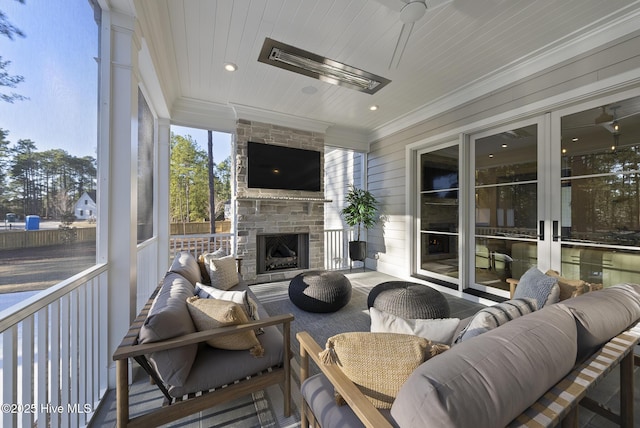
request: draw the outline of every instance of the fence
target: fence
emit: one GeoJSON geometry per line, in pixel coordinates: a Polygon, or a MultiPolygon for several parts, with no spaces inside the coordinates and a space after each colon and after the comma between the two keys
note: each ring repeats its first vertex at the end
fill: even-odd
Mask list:
{"type": "MultiPolygon", "coordinates": [[[[51,229],[49,230],[28,230],[8,231],[0,234],[0,250],[14,249],[48,246],[63,244],[68,242],[69,231],[65,231],[58,229],[51,229]]],[[[85,228],[73,228],[71,232],[75,234],[75,238],[74,242],[87,242],[96,240],[96,228],[91,227],[85,228]]]]}
{"type": "MultiPolygon", "coordinates": [[[[170,223],[170,234],[173,235],[202,234],[206,234],[210,233],[210,222],[192,222],[188,223],[170,223]]],[[[224,220],[222,221],[216,221],[216,233],[226,233],[230,232],[231,222],[228,220],[224,220]]]]}

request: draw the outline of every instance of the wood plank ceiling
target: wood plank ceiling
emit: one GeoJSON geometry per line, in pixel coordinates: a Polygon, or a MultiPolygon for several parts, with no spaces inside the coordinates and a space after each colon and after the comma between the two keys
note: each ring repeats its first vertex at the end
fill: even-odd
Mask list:
{"type": "MultiPolygon", "coordinates": [[[[402,26],[397,12],[374,0],[111,0],[112,8],[126,11],[132,3],[141,26],[144,38],[159,74],[169,109],[177,103],[187,100],[240,109],[247,108],[307,119],[367,134],[425,106],[474,90],[493,77],[505,75],[505,81],[525,77],[507,73],[512,67],[550,52],[563,52],[562,48],[572,41],[615,28],[616,23],[634,16],[639,21],[640,1],[625,0],[454,0],[429,10],[415,25],[398,68],[389,68],[390,59],[402,26]],[[390,79],[391,84],[371,96],[257,62],[257,58],[266,36],[271,38],[390,79]],[[238,69],[234,74],[223,70],[224,62],[237,63],[238,69]],[[318,91],[308,95],[302,88],[315,87],[318,91]],[[378,111],[369,111],[369,105],[379,105],[378,111]]],[[[563,54],[568,57],[578,54],[567,50],[563,54]]]]}

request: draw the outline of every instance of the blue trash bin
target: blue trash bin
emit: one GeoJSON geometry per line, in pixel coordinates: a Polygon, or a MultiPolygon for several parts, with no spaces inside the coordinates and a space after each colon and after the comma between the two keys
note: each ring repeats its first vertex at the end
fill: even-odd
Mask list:
{"type": "Polygon", "coordinates": [[[26,215],[25,225],[25,229],[28,230],[39,230],[40,218],[39,216],[35,215],[28,215],[27,217],[26,215]]]}

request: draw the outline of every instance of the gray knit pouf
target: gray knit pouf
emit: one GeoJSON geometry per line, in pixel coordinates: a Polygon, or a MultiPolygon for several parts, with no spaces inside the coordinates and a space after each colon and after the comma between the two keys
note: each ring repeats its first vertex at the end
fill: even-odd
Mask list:
{"type": "Polygon", "coordinates": [[[444,296],[438,291],[428,286],[409,282],[399,281],[389,281],[377,285],[370,291],[367,301],[369,308],[374,307],[378,310],[392,314],[405,319],[427,319],[448,318],[450,315],[450,310],[448,302],[444,296]]]}
{"type": "Polygon", "coordinates": [[[337,272],[317,270],[319,271],[310,271],[299,274],[291,280],[288,291],[291,302],[301,309],[310,312],[324,313],[329,312],[335,312],[349,303],[351,297],[352,289],[350,281],[343,275],[337,272]]]}

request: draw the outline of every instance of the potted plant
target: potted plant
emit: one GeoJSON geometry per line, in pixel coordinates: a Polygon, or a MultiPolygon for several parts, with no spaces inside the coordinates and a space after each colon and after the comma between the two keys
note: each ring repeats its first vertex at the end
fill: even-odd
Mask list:
{"type": "Polygon", "coordinates": [[[341,211],[346,223],[351,227],[356,226],[356,241],[349,241],[349,256],[352,261],[365,261],[367,252],[366,249],[366,241],[360,241],[361,226],[367,229],[373,226],[377,220],[377,202],[374,196],[367,190],[357,188],[352,184],[346,197],[347,206],[341,211]]]}

